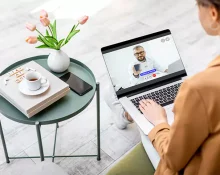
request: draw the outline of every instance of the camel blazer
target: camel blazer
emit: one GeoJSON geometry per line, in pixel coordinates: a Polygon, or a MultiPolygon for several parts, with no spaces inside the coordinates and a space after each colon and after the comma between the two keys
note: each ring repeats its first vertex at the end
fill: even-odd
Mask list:
{"type": "Polygon", "coordinates": [[[185,81],[180,88],[174,103],[173,113],[175,117],[174,122],[171,127],[166,123],[158,125],[149,133],[149,137],[153,145],[159,154],[161,159],[157,169],[154,175],[175,175],[179,174],[190,175],[220,175],[220,56],[219,56],[209,64],[208,68],[194,76],[186,80],[185,81]]]}

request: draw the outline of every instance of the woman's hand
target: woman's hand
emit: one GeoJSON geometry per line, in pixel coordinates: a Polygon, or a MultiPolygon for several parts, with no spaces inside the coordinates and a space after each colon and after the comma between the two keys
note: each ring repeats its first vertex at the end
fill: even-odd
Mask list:
{"type": "Polygon", "coordinates": [[[144,115],[148,120],[150,122],[154,125],[158,125],[162,123],[167,123],[167,117],[165,109],[152,100],[143,100],[139,102],[141,103],[140,104],[139,107],[141,111],[142,111],[144,115]]]}

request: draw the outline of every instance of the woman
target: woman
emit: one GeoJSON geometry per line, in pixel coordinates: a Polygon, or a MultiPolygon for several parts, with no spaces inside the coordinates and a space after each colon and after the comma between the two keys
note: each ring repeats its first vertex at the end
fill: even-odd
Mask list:
{"type": "MultiPolygon", "coordinates": [[[[175,120],[172,126],[168,126],[166,113],[164,109],[153,101],[149,100],[144,100],[140,102],[140,108],[147,119],[156,126],[150,132],[149,137],[152,143],[159,154],[161,159],[155,174],[160,175],[182,174],[187,175],[220,175],[220,57],[218,57],[211,62],[206,70],[186,80],[182,85],[175,101],[173,111],[175,116],[175,120]]],[[[215,36],[220,35],[220,0],[197,0],[199,11],[199,15],[201,23],[207,34],[215,36]]]]}

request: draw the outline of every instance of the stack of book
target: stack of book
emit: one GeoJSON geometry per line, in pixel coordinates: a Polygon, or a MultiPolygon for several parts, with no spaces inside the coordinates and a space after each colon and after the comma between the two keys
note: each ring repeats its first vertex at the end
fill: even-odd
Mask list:
{"type": "Polygon", "coordinates": [[[0,77],[0,95],[3,97],[29,118],[33,116],[49,106],[63,97],[67,95],[67,94],[70,90],[69,85],[64,82],[54,75],[41,66],[35,62],[33,61],[32,61],[28,63],[5,74],[1,76],[0,77]],[[19,90],[19,83],[21,83],[24,79],[25,74],[29,71],[34,71],[39,72],[44,78],[45,76],[49,83],[49,89],[43,93],[39,95],[37,95],[31,96],[22,94],[19,90]]]}

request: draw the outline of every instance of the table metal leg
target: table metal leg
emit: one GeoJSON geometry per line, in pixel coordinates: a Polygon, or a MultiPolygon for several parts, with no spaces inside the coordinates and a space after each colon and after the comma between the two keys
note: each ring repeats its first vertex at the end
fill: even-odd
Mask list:
{"type": "Polygon", "coordinates": [[[8,154],[5,140],[3,131],[1,123],[1,120],[0,122],[0,133],[2,142],[5,155],[6,161],[6,163],[10,163],[8,154]]]}
{"type": "Polygon", "coordinates": [[[42,141],[40,129],[40,123],[38,122],[35,123],[36,127],[37,135],[38,139],[39,149],[41,160],[42,161],[44,161],[44,155],[42,141]]]}
{"type": "Polygon", "coordinates": [[[97,152],[98,150],[97,159],[99,162],[101,159],[101,154],[100,139],[100,85],[101,84],[97,83],[96,87],[96,91],[97,95],[96,93],[97,101],[96,99],[97,103],[97,150],[98,148],[97,152]]]}
{"type": "Polygon", "coordinates": [[[53,154],[52,158],[52,162],[54,162],[55,154],[56,145],[57,131],[59,127],[58,123],[56,123],[55,137],[54,142],[53,154]]]}

